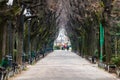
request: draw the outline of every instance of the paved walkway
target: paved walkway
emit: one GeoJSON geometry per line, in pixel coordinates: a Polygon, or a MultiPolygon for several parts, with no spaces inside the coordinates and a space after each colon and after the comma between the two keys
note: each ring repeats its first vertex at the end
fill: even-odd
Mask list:
{"type": "Polygon", "coordinates": [[[100,69],[95,65],[90,63],[84,59],[80,57],[74,53],[66,51],[55,51],[51,53],[43,59],[41,60],[36,64],[32,66],[30,66],[28,70],[23,72],[22,73],[22,74],[12,79],[15,80],[118,80],[120,79],[116,79],[113,75],[106,72],[100,69]]]}

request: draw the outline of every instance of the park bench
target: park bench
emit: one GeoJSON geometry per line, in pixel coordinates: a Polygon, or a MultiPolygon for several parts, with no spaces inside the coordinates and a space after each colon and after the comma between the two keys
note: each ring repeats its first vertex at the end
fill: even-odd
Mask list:
{"type": "Polygon", "coordinates": [[[106,63],[99,62],[98,65],[98,67],[103,68],[103,69],[107,70],[107,66],[106,63]]]}
{"type": "Polygon", "coordinates": [[[87,60],[91,62],[92,62],[92,57],[90,56],[86,58],[88,59],[87,60]]]}
{"type": "Polygon", "coordinates": [[[116,73],[119,78],[120,76],[120,67],[117,67],[116,69],[116,73]]]}
{"type": "Polygon", "coordinates": [[[0,67],[0,80],[6,80],[7,79],[7,75],[8,71],[3,67],[0,67]]]}
{"type": "Polygon", "coordinates": [[[95,64],[96,63],[96,59],[98,59],[94,56],[91,56],[87,57],[87,60],[90,61],[90,62],[95,64]]]}
{"type": "Polygon", "coordinates": [[[19,67],[17,63],[13,62],[12,64],[12,68],[15,74],[19,73],[19,67]]]}
{"type": "Polygon", "coordinates": [[[4,68],[2,67],[0,67],[0,80],[3,80],[4,70],[4,68]]]}
{"type": "Polygon", "coordinates": [[[108,72],[113,73],[115,73],[116,69],[116,65],[112,64],[108,64],[107,67],[108,72]]]}

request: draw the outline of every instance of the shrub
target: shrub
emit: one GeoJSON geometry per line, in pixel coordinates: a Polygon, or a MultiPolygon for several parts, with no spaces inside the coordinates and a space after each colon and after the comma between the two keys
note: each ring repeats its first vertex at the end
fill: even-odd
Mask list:
{"type": "Polygon", "coordinates": [[[116,56],[114,56],[111,58],[111,62],[116,65],[120,67],[120,55],[116,56]]]}
{"type": "Polygon", "coordinates": [[[59,50],[60,48],[60,46],[54,46],[55,51],[56,50],[59,50]]]}

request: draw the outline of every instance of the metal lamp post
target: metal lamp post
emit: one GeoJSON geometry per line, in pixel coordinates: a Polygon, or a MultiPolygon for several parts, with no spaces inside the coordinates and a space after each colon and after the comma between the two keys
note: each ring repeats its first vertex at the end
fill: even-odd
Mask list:
{"type": "Polygon", "coordinates": [[[30,45],[30,18],[28,21],[28,49],[29,59],[29,63],[31,63],[31,58],[30,45]]]}
{"type": "Polygon", "coordinates": [[[22,31],[23,35],[22,33],[23,37],[23,50],[22,59],[23,63],[25,63],[25,59],[24,46],[24,15],[21,15],[21,19],[22,27],[22,31]]]}
{"type": "MultiPolygon", "coordinates": [[[[30,28],[30,24],[31,18],[29,18],[28,21],[28,50],[29,60],[29,64],[31,64],[31,53],[30,50],[31,52],[30,47],[30,30],[31,32],[30,28]]],[[[27,9],[26,17],[27,15],[28,17],[31,16],[30,9],[27,9]]]]}
{"type": "Polygon", "coordinates": [[[103,51],[104,39],[104,26],[103,28],[102,23],[100,23],[100,62],[103,62],[103,51]]]}
{"type": "MultiPolygon", "coordinates": [[[[8,31],[9,35],[8,33],[8,38],[9,42],[8,40],[9,45],[8,43],[9,47],[8,46],[9,51],[7,52],[9,52],[7,56],[6,56],[8,59],[9,66],[12,67],[12,46],[11,48],[12,44],[12,24],[11,20],[8,20],[8,31]]],[[[8,1],[7,5],[9,9],[11,8],[12,4],[13,3],[8,1]]]]}
{"type": "Polygon", "coordinates": [[[9,19],[8,24],[9,24],[8,27],[8,32],[9,34],[8,35],[9,39],[8,37],[9,42],[8,40],[9,45],[8,43],[9,47],[9,52],[7,56],[8,58],[8,62],[10,67],[12,67],[12,46],[11,48],[12,44],[12,31],[11,27],[12,29],[11,22],[9,19]]]}

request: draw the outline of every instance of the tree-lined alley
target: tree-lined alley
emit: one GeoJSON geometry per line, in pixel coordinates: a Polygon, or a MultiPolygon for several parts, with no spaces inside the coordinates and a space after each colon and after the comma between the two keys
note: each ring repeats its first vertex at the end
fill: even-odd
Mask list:
{"type": "Polygon", "coordinates": [[[44,56],[45,53],[53,51],[54,41],[58,36],[61,29],[65,29],[70,40],[72,48],[72,51],[77,53],[79,55],[88,59],[91,57],[95,56],[98,62],[102,63],[106,65],[112,64],[117,66],[118,70],[120,66],[120,0],[13,0],[13,4],[5,4],[10,0],[0,0],[0,60],[2,67],[5,62],[5,58],[6,56],[11,58],[13,58],[8,60],[8,64],[5,65],[10,68],[14,65],[11,63],[15,63],[21,67],[22,66],[27,62],[30,63],[40,55],[42,54],[44,56]]]}

